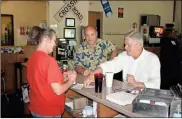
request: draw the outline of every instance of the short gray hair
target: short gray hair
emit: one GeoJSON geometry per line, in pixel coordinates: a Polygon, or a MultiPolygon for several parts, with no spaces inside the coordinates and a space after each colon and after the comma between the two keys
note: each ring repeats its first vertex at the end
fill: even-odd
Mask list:
{"type": "Polygon", "coordinates": [[[143,48],[144,40],[143,42],[143,37],[142,33],[134,31],[132,31],[130,32],[126,34],[125,34],[124,38],[125,36],[125,40],[127,40],[129,38],[136,41],[141,43],[143,48]]]}

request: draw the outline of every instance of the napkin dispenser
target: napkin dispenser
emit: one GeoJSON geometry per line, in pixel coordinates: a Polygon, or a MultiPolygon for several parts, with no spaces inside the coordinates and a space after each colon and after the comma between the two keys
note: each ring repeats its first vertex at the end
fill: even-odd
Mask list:
{"type": "Polygon", "coordinates": [[[144,90],[139,93],[137,97],[133,100],[132,105],[132,110],[134,113],[138,113],[144,115],[146,115],[146,117],[169,117],[170,111],[170,106],[174,96],[172,94],[169,90],[165,90],[153,89],[145,88],[144,90]]]}

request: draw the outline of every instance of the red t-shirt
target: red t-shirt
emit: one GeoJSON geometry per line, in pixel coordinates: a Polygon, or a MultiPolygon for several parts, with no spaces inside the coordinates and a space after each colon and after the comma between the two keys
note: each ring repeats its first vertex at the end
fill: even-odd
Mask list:
{"type": "Polygon", "coordinates": [[[43,52],[39,51],[35,51],[31,57],[29,59],[27,65],[27,78],[30,88],[30,100],[29,109],[33,112],[40,115],[45,116],[57,116],[61,115],[64,111],[65,99],[65,94],[63,94],[59,96],[54,93],[52,89],[50,84],[55,82],[62,83],[64,82],[63,75],[62,75],[56,60],[52,57],[48,55],[43,52]]]}

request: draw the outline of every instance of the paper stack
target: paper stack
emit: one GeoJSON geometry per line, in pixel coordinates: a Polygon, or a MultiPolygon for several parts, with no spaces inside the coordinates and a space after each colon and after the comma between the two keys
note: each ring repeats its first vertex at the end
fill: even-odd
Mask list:
{"type": "Polygon", "coordinates": [[[128,104],[131,104],[134,99],[135,99],[137,95],[132,94],[124,92],[116,92],[118,93],[113,93],[106,96],[106,99],[117,104],[124,106],[128,104]]]}

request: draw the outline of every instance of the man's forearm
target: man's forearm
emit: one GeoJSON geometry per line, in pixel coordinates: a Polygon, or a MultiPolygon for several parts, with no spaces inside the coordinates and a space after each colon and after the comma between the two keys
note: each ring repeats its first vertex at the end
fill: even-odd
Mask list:
{"type": "Polygon", "coordinates": [[[115,58],[118,54],[118,49],[116,49],[112,51],[110,58],[110,60],[114,59],[114,56],[115,58]]]}
{"type": "Polygon", "coordinates": [[[86,69],[81,66],[76,66],[75,69],[77,73],[83,74],[86,69]]]}
{"type": "Polygon", "coordinates": [[[101,67],[97,67],[92,73],[94,74],[99,73],[103,73],[103,71],[101,67]]]}
{"type": "Polygon", "coordinates": [[[134,86],[137,87],[144,88],[145,86],[143,82],[136,82],[134,86]]]}
{"type": "Polygon", "coordinates": [[[88,82],[94,82],[94,74],[98,73],[102,73],[103,72],[101,67],[97,67],[95,70],[88,75],[88,79],[86,80],[91,80],[88,82]]]}

